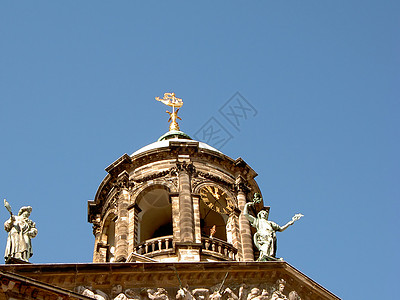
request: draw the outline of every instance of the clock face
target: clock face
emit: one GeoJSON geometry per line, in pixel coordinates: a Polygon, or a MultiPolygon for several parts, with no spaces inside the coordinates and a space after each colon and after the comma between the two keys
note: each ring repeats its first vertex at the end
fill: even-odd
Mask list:
{"type": "Polygon", "coordinates": [[[218,213],[228,214],[234,210],[233,202],[234,204],[233,199],[222,189],[217,186],[211,185],[201,187],[200,192],[200,196],[202,200],[208,207],[212,209],[218,213]]]}

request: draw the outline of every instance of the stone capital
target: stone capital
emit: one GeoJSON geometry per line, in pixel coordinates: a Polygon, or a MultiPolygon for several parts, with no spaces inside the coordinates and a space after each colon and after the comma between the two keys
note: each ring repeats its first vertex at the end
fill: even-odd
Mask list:
{"type": "Polygon", "coordinates": [[[247,179],[246,181],[240,174],[236,179],[235,182],[235,190],[238,192],[242,192],[246,194],[250,192],[251,189],[250,188],[248,185],[247,179]]]}
{"type": "Polygon", "coordinates": [[[176,164],[176,168],[177,172],[183,172],[181,171],[188,173],[188,174],[192,174],[196,171],[194,166],[193,163],[185,161],[177,161],[176,164]]]}
{"type": "Polygon", "coordinates": [[[134,184],[134,182],[133,181],[129,179],[129,175],[127,171],[123,171],[118,175],[116,183],[116,186],[119,192],[128,191],[129,191],[133,188],[134,184]]]}
{"type": "Polygon", "coordinates": [[[97,218],[93,220],[92,219],[92,223],[93,235],[96,236],[101,233],[101,226],[100,217],[97,218]]]}

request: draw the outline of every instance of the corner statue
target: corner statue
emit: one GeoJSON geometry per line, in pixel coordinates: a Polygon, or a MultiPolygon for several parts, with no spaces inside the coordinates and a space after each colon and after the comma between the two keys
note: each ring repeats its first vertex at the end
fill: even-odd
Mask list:
{"type": "Polygon", "coordinates": [[[256,260],[261,261],[276,260],[276,252],[277,246],[276,233],[277,231],[281,232],[288,228],[289,226],[294,224],[294,222],[300,219],[304,215],[300,214],[294,214],[293,219],[283,226],[279,226],[279,225],[273,222],[268,220],[269,210],[261,210],[257,215],[257,219],[249,214],[248,209],[249,206],[253,206],[257,203],[261,203],[262,199],[258,193],[255,192],[253,202],[246,203],[243,213],[246,218],[250,221],[251,225],[257,229],[257,232],[255,233],[253,238],[255,246],[257,247],[260,252],[259,258],[256,260]]]}
{"type": "Polygon", "coordinates": [[[5,260],[7,264],[12,258],[28,262],[30,258],[33,254],[31,243],[31,239],[37,235],[37,230],[33,221],[29,219],[30,214],[32,210],[32,207],[28,206],[21,207],[19,211],[17,216],[13,215],[9,204],[4,198],[4,205],[10,214],[10,218],[4,223],[4,227],[8,235],[6,247],[5,252],[5,260]]]}

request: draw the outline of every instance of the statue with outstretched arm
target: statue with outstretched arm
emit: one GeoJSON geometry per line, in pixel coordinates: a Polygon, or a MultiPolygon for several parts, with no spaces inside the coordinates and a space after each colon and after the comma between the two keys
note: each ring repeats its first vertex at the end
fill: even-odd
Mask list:
{"type": "Polygon", "coordinates": [[[261,197],[260,199],[259,194],[255,194],[254,201],[246,203],[243,212],[244,216],[248,219],[251,225],[257,229],[257,231],[254,235],[253,239],[256,246],[260,252],[260,257],[259,255],[258,261],[276,260],[276,254],[277,244],[276,233],[277,231],[281,232],[285,230],[292,225],[304,215],[300,214],[295,214],[290,221],[283,226],[280,226],[274,222],[268,220],[269,211],[265,210],[261,210],[257,215],[257,218],[249,214],[249,207],[253,206],[257,203],[261,202],[261,197]]]}

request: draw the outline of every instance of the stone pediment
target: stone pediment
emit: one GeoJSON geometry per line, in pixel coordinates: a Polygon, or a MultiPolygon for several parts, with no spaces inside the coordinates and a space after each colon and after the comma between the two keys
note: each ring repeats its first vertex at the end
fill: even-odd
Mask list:
{"type": "MultiPolygon", "coordinates": [[[[222,299],[236,299],[230,293],[240,299],[239,292],[242,286],[242,297],[244,300],[252,298],[248,295],[254,288],[264,291],[270,295],[257,299],[271,299],[272,294],[276,287],[276,282],[282,278],[285,282],[285,288],[283,292],[287,297],[291,291],[295,291],[302,300],[321,299],[340,299],[327,290],[284,261],[277,262],[214,262],[182,263],[96,263],[74,264],[44,264],[2,265],[0,269],[3,279],[0,299],[10,299],[4,296],[18,293],[18,280],[31,287],[30,292],[41,289],[41,295],[47,291],[49,295],[46,299],[88,299],[86,298],[73,298],[75,293],[68,298],[64,292],[69,291],[82,292],[85,288],[94,295],[99,295],[96,299],[129,299],[135,293],[135,299],[151,299],[151,290],[156,294],[157,289],[163,289],[170,299],[175,299],[180,286],[191,292],[191,299],[201,299],[212,298],[211,296],[216,290],[220,290],[222,299]],[[206,291],[207,296],[196,297],[197,291],[206,291]],[[116,290],[125,295],[117,298],[116,290]],[[59,295],[55,296],[57,288],[60,290],[59,295]],[[8,278],[3,274],[10,274],[8,278]],[[23,282],[23,278],[29,278],[23,282]],[[243,296],[244,291],[248,294],[243,296]]],[[[31,299],[24,296],[20,299],[31,299]]],[[[42,299],[38,297],[33,299],[42,299]]]]}

